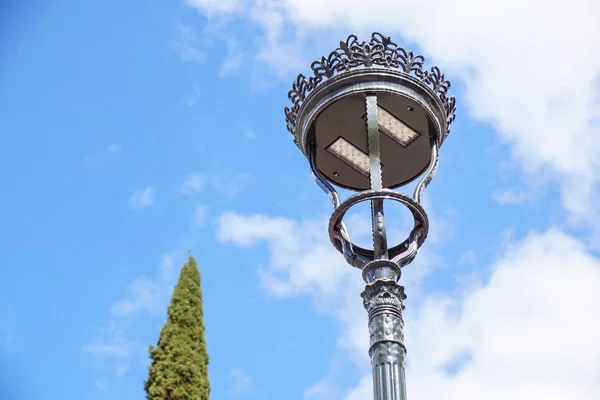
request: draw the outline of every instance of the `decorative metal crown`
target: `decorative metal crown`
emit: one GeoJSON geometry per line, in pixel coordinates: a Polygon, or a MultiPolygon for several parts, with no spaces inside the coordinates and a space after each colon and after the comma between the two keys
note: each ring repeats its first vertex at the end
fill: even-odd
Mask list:
{"type": "MultiPolygon", "coordinates": [[[[428,85],[441,101],[445,109],[448,128],[455,118],[456,102],[454,96],[447,96],[451,85],[437,66],[433,66],[429,71],[423,69],[424,57],[420,55],[414,55],[412,51],[408,52],[394,42],[390,38],[379,33],[373,33],[369,42],[359,42],[358,37],[352,33],[345,41],[340,41],[340,47],[330,53],[328,57],[324,57],[310,65],[314,75],[307,79],[303,73],[299,75],[288,94],[288,98],[292,101],[292,106],[285,108],[286,125],[289,132],[295,135],[296,129],[297,116],[303,102],[308,96],[324,79],[328,79],[341,72],[361,66],[367,67],[378,66],[400,69],[404,73],[413,75],[428,85]]],[[[449,129],[444,137],[451,131],[449,129]]]]}

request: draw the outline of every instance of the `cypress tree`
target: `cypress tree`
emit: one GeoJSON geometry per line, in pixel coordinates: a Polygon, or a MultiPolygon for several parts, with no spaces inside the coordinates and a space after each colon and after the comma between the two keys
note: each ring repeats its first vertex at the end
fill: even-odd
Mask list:
{"type": "Polygon", "coordinates": [[[145,382],[146,400],[209,400],[210,384],[208,378],[208,356],[205,339],[203,317],[203,303],[200,274],[195,259],[190,255],[188,260],[183,266],[168,309],[168,318],[161,331],[157,346],[150,346],[149,352],[151,361],[148,378],[145,382]]]}

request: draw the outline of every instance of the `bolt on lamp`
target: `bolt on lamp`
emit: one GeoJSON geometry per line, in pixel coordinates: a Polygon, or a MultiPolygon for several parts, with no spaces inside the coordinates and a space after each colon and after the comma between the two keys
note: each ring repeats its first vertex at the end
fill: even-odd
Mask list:
{"type": "Polygon", "coordinates": [[[369,42],[361,41],[352,34],[332,53],[311,64],[312,76],[299,75],[288,95],[293,105],[285,108],[287,128],[294,137],[294,142],[308,160],[316,182],[332,200],[334,210],[329,223],[329,239],[349,264],[361,270],[366,284],[362,297],[369,319],[370,347],[369,352],[373,370],[374,396],[376,400],[406,400],[404,361],[405,354],[402,312],[405,298],[404,287],[398,284],[402,268],[413,261],[428,232],[428,217],[420,202],[422,193],[436,172],[439,148],[449,134],[449,127],[455,117],[455,98],[447,96],[450,84],[436,66],[427,71],[423,67],[424,58],[407,51],[380,33],[373,33],[369,42]],[[372,215],[373,250],[354,245],[343,221],[344,216],[351,206],[370,200],[372,215]],[[383,200],[397,201],[407,207],[414,217],[414,226],[405,241],[392,247],[387,244],[383,200]],[[419,179],[412,197],[393,190],[419,179]],[[342,202],[334,186],[357,192],[342,202]]]}

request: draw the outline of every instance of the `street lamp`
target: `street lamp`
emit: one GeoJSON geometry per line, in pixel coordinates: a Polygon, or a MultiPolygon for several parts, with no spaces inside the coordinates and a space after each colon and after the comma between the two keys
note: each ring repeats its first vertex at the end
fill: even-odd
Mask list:
{"type": "Polygon", "coordinates": [[[404,287],[398,284],[402,267],[413,261],[428,232],[428,217],[420,202],[422,192],[435,174],[438,163],[438,150],[448,135],[450,125],[455,117],[455,98],[448,96],[450,84],[436,66],[427,71],[423,67],[424,57],[406,51],[380,33],[374,33],[368,42],[358,40],[357,36],[351,35],[332,53],[311,64],[312,76],[299,75],[288,95],[293,105],[285,108],[287,128],[294,137],[294,142],[308,160],[316,182],[331,198],[334,210],[329,223],[329,239],[349,264],[361,270],[366,284],[362,297],[369,319],[370,347],[369,352],[373,370],[374,396],[376,400],[406,400],[404,363],[405,353],[402,312],[405,296],[404,287]],[[407,207],[414,217],[414,225],[406,241],[388,248],[383,207],[383,200],[397,201],[407,207]],[[371,201],[373,250],[354,245],[342,218],[352,206],[365,201],[371,201]],[[412,197],[393,190],[420,178],[412,197]],[[342,202],[334,186],[357,192],[342,202]]]}

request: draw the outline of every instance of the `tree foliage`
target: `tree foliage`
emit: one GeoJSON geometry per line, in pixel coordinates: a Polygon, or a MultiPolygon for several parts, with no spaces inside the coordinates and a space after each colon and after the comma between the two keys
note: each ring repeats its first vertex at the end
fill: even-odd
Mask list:
{"type": "Polygon", "coordinates": [[[208,365],[209,361],[206,347],[203,317],[203,302],[200,273],[194,258],[190,255],[189,259],[183,266],[168,309],[168,318],[161,331],[157,346],[150,346],[149,353],[152,361],[149,370],[148,378],[145,383],[146,400],[208,400],[210,393],[210,385],[208,377],[208,365]]]}

